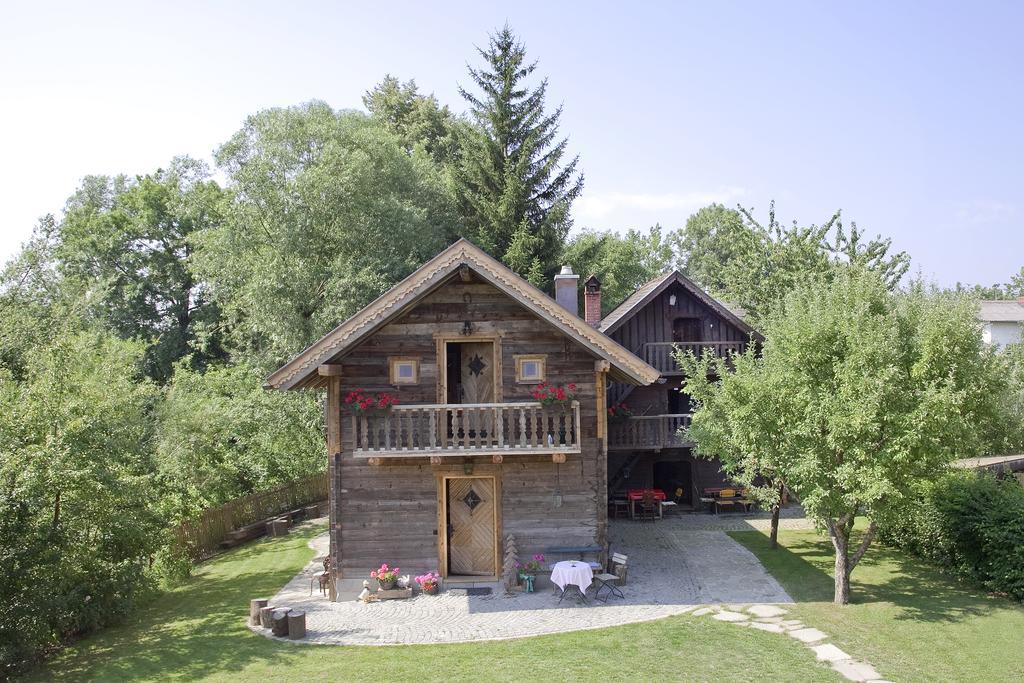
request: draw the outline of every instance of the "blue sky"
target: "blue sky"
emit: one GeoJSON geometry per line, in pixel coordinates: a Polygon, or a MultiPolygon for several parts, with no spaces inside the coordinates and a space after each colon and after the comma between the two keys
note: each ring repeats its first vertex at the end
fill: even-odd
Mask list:
{"type": "Polygon", "coordinates": [[[346,3],[58,3],[34,2],[5,7],[0,22],[0,202],[0,258],[7,260],[43,213],[57,212],[85,173],[148,173],[179,153],[208,159],[251,112],[318,98],[336,107],[360,108],[360,95],[388,73],[415,81],[460,112],[457,83],[466,83],[465,65],[493,28],[509,21],[549,79],[550,105],[564,104],[562,127],[586,174],[586,189],[575,211],[577,228],[680,227],[691,212],[710,201],[753,206],[763,218],[773,197],[784,221],[822,222],[837,208],[869,232],[892,236],[896,247],[910,252],[915,268],[941,283],[1004,281],[1024,264],[1024,58],[1023,3],[620,3],[548,3],[505,3],[346,3]]]}

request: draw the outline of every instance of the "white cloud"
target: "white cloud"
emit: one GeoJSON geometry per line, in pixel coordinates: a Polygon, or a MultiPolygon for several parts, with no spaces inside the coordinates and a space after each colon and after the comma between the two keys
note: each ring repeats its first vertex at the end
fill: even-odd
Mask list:
{"type": "Polygon", "coordinates": [[[601,220],[613,215],[625,212],[645,213],[660,212],[675,214],[682,212],[691,212],[712,203],[728,203],[742,196],[746,191],[741,187],[727,187],[714,191],[679,193],[626,193],[618,192],[590,195],[584,194],[574,204],[575,217],[579,220],[586,221],[601,220]]]}
{"type": "Polygon", "coordinates": [[[1018,209],[1015,205],[997,200],[983,199],[964,201],[954,204],[954,214],[958,220],[974,225],[998,223],[1010,220],[1016,215],[1018,209]]]}

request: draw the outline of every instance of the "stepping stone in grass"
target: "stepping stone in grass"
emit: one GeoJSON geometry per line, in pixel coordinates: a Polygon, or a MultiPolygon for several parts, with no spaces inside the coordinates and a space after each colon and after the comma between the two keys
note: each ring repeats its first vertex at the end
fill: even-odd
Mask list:
{"type": "Polygon", "coordinates": [[[748,622],[749,626],[756,629],[773,633],[784,633],[784,629],[780,624],[770,623],[764,623],[754,621],[756,622],[748,622]]]}
{"type": "Polygon", "coordinates": [[[864,663],[847,660],[832,663],[832,668],[849,680],[859,682],[877,680],[879,676],[876,670],[871,665],[864,663]]]}
{"type": "Polygon", "coordinates": [[[713,618],[717,620],[729,622],[744,622],[748,620],[748,616],[742,613],[733,611],[724,610],[713,615],[713,618]]]}
{"type": "Polygon", "coordinates": [[[731,604],[726,606],[727,609],[731,611],[742,612],[746,606],[744,605],[731,604]]]}
{"type": "Polygon", "coordinates": [[[777,624],[781,626],[783,621],[782,617],[762,617],[755,620],[762,623],[777,624]]]}
{"type": "Polygon", "coordinates": [[[746,611],[758,617],[766,618],[779,617],[788,613],[788,610],[772,605],[755,605],[748,608],[746,611]]]}
{"type": "Polygon", "coordinates": [[[696,610],[692,613],[695,616],[703,616],[711,613],[715,611],[712,609],[707,607],[703,607],[696,610]]]}
{"type": "Polygon", "coordinates": [[[821,661],[834,662],[851,659],[851,657],[833,644],[823,644],[810,647],[815,653],[818,660],[821,661]]]}
{"type": "Polygon", "coordinates": [[[804,643],[813,643],[827,638],[828,636],[819,630],[814,628],[804,628],[795,630],[789,631],[788,635],[804,643]]]}

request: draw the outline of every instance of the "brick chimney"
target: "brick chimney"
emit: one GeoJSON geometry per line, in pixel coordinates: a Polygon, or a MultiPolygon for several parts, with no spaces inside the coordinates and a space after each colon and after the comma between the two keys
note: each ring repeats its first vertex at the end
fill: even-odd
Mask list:
{"type": "Polygon", "coordinates": [[[601,284],[596,275],[592,275],[585,283],[584,302],[584,309],[585,321],[593,327],[599,327],[601,320],[601,284]]]}
{"type": "Polygon", "coordinates": [[[579,316],[578,285],[579,276],[573,273],[572,269],[569,265],[564,265],[559,274],[554,277],[555,301],[577,316],[579,316]]]}
{"type": "Polygon", "coordinates": [[[1019,296],[1017,301],[1020,305],[1024,306],[1024,296],[1020,297],[1019,296]]]}

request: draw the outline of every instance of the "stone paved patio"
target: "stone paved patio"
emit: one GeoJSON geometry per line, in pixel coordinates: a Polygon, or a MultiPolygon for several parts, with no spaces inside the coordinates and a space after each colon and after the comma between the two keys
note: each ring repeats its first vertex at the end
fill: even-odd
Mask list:
{"type": "MultiPolygon", "coordinates": [[[[313,562],[272,598],[271,604],[306,610],[308,636],[301,643],[367,645],[463,642],[510,638],[605,627],[650,620],[691,611],[704,604],[740,604],[791,603],[790,597],[749,552],[726,535],[722,529],[755,528],[763,522],[756,517],[725,515],[683,515],[669,517],[656,523],[615,520],[609,525],[612,550],[629,555],[629,581],[623,589],[627,599],[611,598],[608,603],[575,604],[567,599],[560,604],[550,589],[531,594],[468,596],[445,592],[440,595],[365,604],[355,600],[357,589],[347,601],[331,603],[310,588],[310,578],[320,567],[313,562]]],[[[326,554],[326,532],[310,542],[320,555],[326,554]]],[[[786,525],[806,523],[798,519],[786,519],[786,525]]],[[[259,634],[268,635],[266,630],[254,628],[259,634]]]]}

